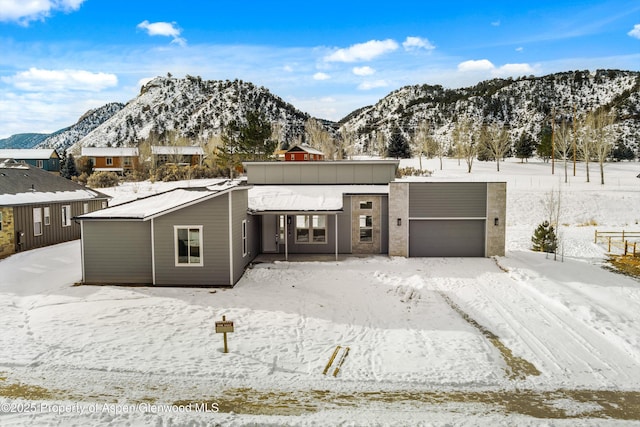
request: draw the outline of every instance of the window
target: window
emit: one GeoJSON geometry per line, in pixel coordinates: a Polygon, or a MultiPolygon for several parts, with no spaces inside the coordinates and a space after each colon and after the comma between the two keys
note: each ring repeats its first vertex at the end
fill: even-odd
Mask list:
{"type": "Polygon", "coordinates": [[[106,165],[108,166],[112,166],[113,164],[113,158],[111,157],[106,157],[106,165]]]}
{"type": "Polygon", "coordinates": [[[2,231],[3,227],[3,215],[1,211],[0,213],[0,231],[2,231]]]}
{"type": "Polygon", "coordinates": [[[294,154],[290,154],[290,160],[295,160],[295,155],[294,154]]]}
{"type": "Polygon", "coordinates": [[[296,215],[296,243],[326,243],[326,216],[322,215],[296,215]]]}
{"type": "Polygon", "coordinates": [[[359,215],[359,228],[360,242],[373,242],[372,235],[373,230],[372,225],[373,225],[372,216],[368,215],[359,215]]]}
{"type": "Polygon", "coordinates": [[[37,236],[42,235],[42,209],[40,208],[33,208],[33,220],[34,228],[33,232],[34,236],[37,236]]]}
{"type": "Polygon", "coordinates": [[[314,160],[314,154],[311,154],[311,160],[314,160]]]}
{"type": "Polygon", "coordinates": [[[202,226],[174,226],[175,256],[175,266],[203,266],[202,249],[202,226]]]}
{"type": "Polygon", "coordinates": [[[247,255],[248,251],[247,232],[247,221],[243,219],[242,224],[242,249],[243,257],[247,255]]]}
{"type": "Polygon", "coordinates": [[[106,201],[102,201],[101,203],[102,209],[105,209],[107,207],[107,203],[106,201]]]}
{"type": "Polygon", "coordinates": [[[123,162],[125,167],[127,167],[131,166],[131,157],[124,157],[124,161],[123,162]]]}
{"type": "Polygon", "coordinates": [[[83,213],[85,214],[89,213],[89,203],[85,203],[87,202],[83,203],[83,213]]]}
{"type": "Polygon", "coordinates": [[[49,226],[50,224],[50,208],[48,207],[44,207],[44,224],[45,226],[49,226]]]}
{"type": "Polygon", "coordinates": [[[308,154],[305,153],[304,156],[304,160],[308,160],[308,154]]]}
{"type": "Polygon", "coordinates": [[[96,161],[95,157],[90,157],[89,162],[90,160],[90,164],[92,168],[95,167],[96,163],[96,161]]]}
{"type": "Polygon", "coordinates": [[[286,226],[285,223],[287,216],[283,215],[279,215],[279,240],[282,244],[285,240],[285,230],[286,226]]]}
{"type": "Polygon", "coordinates": [[[38,168],[42,168],[44,167],[44,163],[43,160],[36,160],[36,165],[38,168]]]}
{"type": "Polygon", "coordinates": [[[360,201],[360,209],[372,209],[372,201],[360,201]]]}
{"type": "Polygon", "coordinates": [[[71,206],[69,205],[65,205],[63,206],[62,207],[62,227],[66,227],[71,225],[71,206]]]}

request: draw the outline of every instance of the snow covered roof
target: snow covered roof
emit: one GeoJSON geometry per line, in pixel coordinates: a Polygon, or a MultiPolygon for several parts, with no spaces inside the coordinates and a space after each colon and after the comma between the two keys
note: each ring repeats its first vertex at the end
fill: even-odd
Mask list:
{"type": "Polygon", "coordinates": [[[112,207],[79,216],[78,219],[84,220],[99,219],[127,219],[148,220],[168,213],[217,196],[231,189],[238,187],[238,182],[233,182],[225,181],[219,185],[206,187],[184,188],[178,188],[162,193],[138,199],[112,207]]]}
{"type": "Polygon", "coordinates": [[[11,158],[20,160],[25,159],[31,159],[44,160],[58,157],[57,152],[53,149],[0,149],[0,158],[11,158]]]}
{"type": "Polygon", "coordinates": [[[152,146],[151,149],[152,154],[157,155],[204,155],[204,150],[199,146],[152,146]]]}
{"type": "Polygon", "coordinates": [[[316,149],[307,145],[297,145],[293,147],[286,151],[286,153],[293,152],[306,152],[310,154],[316,154],[325,156],[323,152],[316,149]]]}
{"type": "Polygon", "coordinates": [[[72,181],[35,167],[9,161],[1,161],[0,166],[0,205],[6,206],[44,203],[97,199],[107,199],[109,196],[78,184],[72,181]]]}
{"type": "Polygon", "coordinates": [[[389,194],[389,185],[275,185],[253,186],[248,193],[248,202],[249,210],[255,212],[296,212],[319,211],[341,211],[343,207],[343,196],[347,194],[389,194]]]}
{"type": "Polygon", "coordinates": [[[82,147],[81,155],[91,157],[131,157],[138,156],[139,152],[137,147],[82,147]]]}

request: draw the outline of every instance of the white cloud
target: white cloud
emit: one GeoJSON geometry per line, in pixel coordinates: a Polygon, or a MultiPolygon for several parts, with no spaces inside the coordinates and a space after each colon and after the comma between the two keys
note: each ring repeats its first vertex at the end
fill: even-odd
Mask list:
{"type": "Polygon", "coordinates": [[[629,36],[640,39],[640,24],[636,24],[632,30],[627,33],[629,36]]]}
{"type": "Polygon", "coordinates": [[[516,76],[528,74],[533,74],[535,71],[533,67],[526,63],[521,63],[519,64],[506,64],[502,66],[495,70],[494,69],[494,74],[498,76],[516,76]]]}
{"type": "Polygon", "coordinates": [[[515,50],[518,52],[521,52],[525,49],[522,47],[517,47],[515,50]]]}
{"type": "Polygon", "coordinates": [[[284,71],[287,72],[292,72],[294,71],[293,67],[292,67],[289,65],[285,65],[283,68],[284,71]]]}
{"type": "Polygon", "coordinates": [[[165,36],[173,38],[172,43],[175,43],[181,46],[186,46],[186,39],[180,37],[182,31],[177,27],[175,22],[170,23],[168,22],[157,22],[151,23],[147,20],[146,20],[137,25],[138,29],[146,30],[149,36],[165,36]]]}
{"type": "Polygon", "coordinates": [[[492,27],[493,26],[496,26],[497,27],[501,25],[501,21],[499,20],[491,22],[492,27]]]}
{"type": "Polygon", "coordinates": [[[409,36],[402,44],[405,50],[409,51],[419,49],[432,50],[436,48],[429,40],[425,38],[416,37],[409,36]]]}
{"type": "Polygon", "coordinates": [[[384,54],[398,49],[398,43],[390,38],[386,40],[371,40],[367,42],[353,45],[347,48],[337,50],[323,59],[327,62],[348,62],[367,61],[384,54]]]}
{"type": "Polygon", "coordinates": [[[59,10],[66,12],[74,11],[79,9],[81,5],[85,0],[32,0],[28,1],[22,0],[0,0],[0,22],[5,21],[15,21],[26,26],[31,21],[42,20],[50,16],[51,12],[59,10]]]}
{"type": "Polygon", "coordinates": [[[384,80],[377,80],[375,81],[369,81],[361,83],[358,87],[359,90],[370,90],[376,88],[386,87],[390,85],[388,82],[384,80]]]}
{"type": "Polygon", "coordinates": [[[354,67],[352,70],[353,74],[360,76],[366,76],[371,75],[375,73],[374,69],[368,66],[365,66],[361,67],[354,67]]]}
{"type": "Polygon", "coordinates": [[[458,71],[465,72],[483,71],[492,70],[496,68],[490,61],[486,59],[480,60],[470,60],[459,63],[457,67],[458,71]]]}
{"type": "Polygon", "coordinates": [[[327,80],[331,78],[328,74],[320,72],[313,74],[313,79],[322,81],[323,80],[327,80]]]}
{"type": "Polygon", "coordinates": [[[60,91],[75,90],[96,92],[111,87],[117,86],[118,80],[116,75],[101,72],[95,73],[83,70],[49,70],[34,68],[30,68],[29,70],[20,72],[12,76],[2,77],[2,81],[12,85],[16,88],[21,90],[33,92],[44,91],[60,91]]]}

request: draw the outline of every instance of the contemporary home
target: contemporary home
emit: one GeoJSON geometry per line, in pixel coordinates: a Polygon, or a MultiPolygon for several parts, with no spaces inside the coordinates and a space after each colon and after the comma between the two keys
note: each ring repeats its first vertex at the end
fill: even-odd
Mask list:
{"type": "Polygon", "coordinates": [[[18,162],[26,164],[51,172],[60,173],[60,157],[55,149],[0,149],[0,159],[13,159],[18,162]]]}
{"type": "Polygon", "coordinates": [[[206,188],[182,188],[77,217],[82,226],[83,282],[102,283],[203,286],[234,285],[247,265],[260,253],[272,253],[286,261],[290,254],[341,254],[384,254],[407,257],[486,257],[505,254],[506,183],[501,182],[478,182],[410,181],[396,180],[395,175],[399,161],[257,162],[243,163],[247,173],[246,181],[228,181],[206,188]]]}
{"type": "Polygon", "coordinates": [[[324,153],[307,145],[301,144],[303,145],[297,145],[291,148],[284,153],[284,161],[318,161],[326,159],[324,153]]]}
{"type": "Polygon", "coordinates": [[[99,171],[110,172],[123,173],[134,170],[138,166],[139,158],[139,153],[138,148],[118,147],[82,147],[81,154],[82,157],[88,157],[92,166],[93,172],[101,172],[99,171]]]}
{"type": "Polygon", "coordinates": [[[156,167],[168,163],[172,164],[193,166],[197,165],[201,165],[205,154],[203,148],[199,146],[151,146],[151,152],[153,159],[153,163],[156,167]]]}
{"type": "Polygon", "coordinates": [[[108,196],[82,186],[74,182],[53,174],[34,166],[16,162],[10,159],[0,159],[0,258],[18,252],[81,238],[80,225],[72,220],[74,216],[102,209],[107,206],[108,196]]]}

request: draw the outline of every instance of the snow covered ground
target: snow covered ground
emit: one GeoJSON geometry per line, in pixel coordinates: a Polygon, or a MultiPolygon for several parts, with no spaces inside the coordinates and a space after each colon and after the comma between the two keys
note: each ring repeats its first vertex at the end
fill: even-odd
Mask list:
{"type": "MultiPolygon", "coordinates": [[[[497,174],[494,163],[476,163],[470,175],[452,159],[439,171],[437,161],[423,162],[436,179],[498,180],[508,182],[507,255],[496,259],[427,258],[423,259],[376,257],[327,262],[282,262],[255,264],[232,290],[72,286],[80,279],[80,245],[77,241],[17,254],[0,262],[0,425],[471,425],[563,426],[576,425],[640,425],[640,282],[604,269],[605,249],[593,242],[594,230],[640,230],[640,163],[607,164],[604,187],[593,169],[591,183],[585,183],[582,165],[566,185],[561,166],[551,176],[549,164],[506,162],[497,174]],[[562,261],[529,250],[534,227],[545,219],[542,203],[552,189],[561,192],[562,261]],[[224,354],[221,334],[214,334],[214,322],[223,316],[235,322],[235,332],[228,335],[230,352],[224,354]],[[343,347],[325,376],[324,371],[337,345],[343,347]],[[346,346],[350,348],[338,373],[332,376],[346,346]]],[[[157,186],[140,182],[109,190],[120,200],[157,191],[157,186]]],[[[417,159],[401,164],[417,166],[417,159]]]]}

